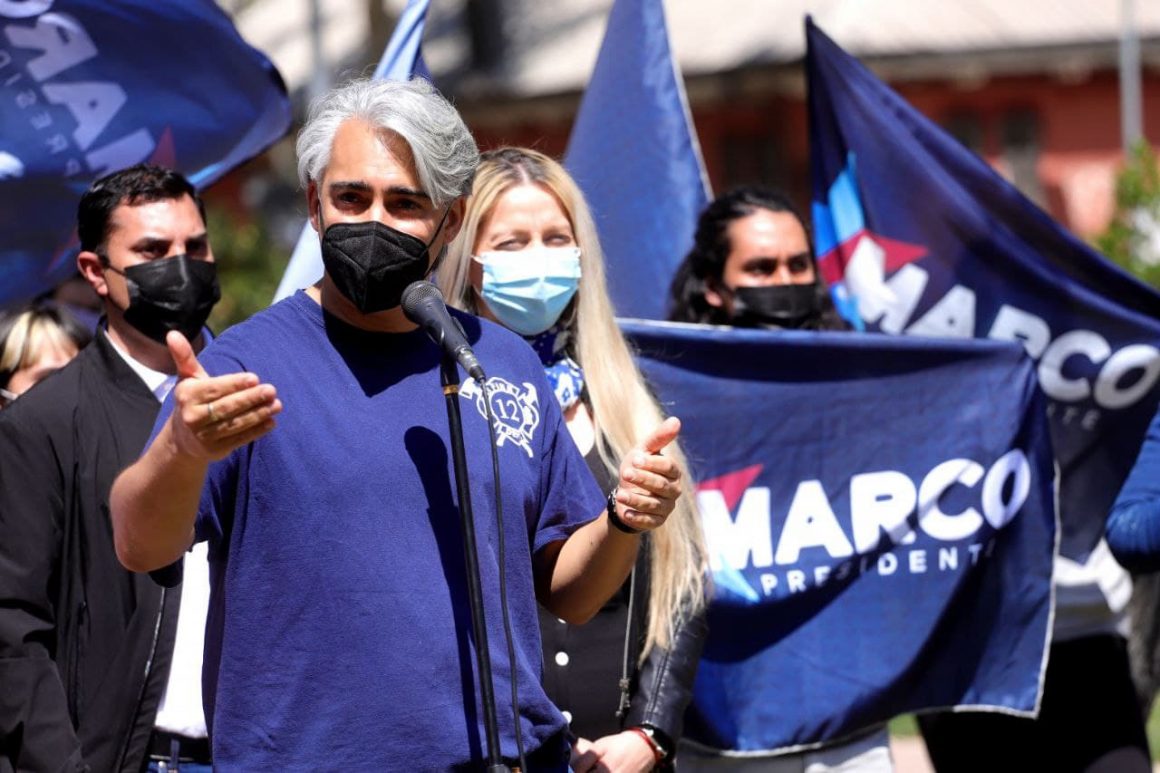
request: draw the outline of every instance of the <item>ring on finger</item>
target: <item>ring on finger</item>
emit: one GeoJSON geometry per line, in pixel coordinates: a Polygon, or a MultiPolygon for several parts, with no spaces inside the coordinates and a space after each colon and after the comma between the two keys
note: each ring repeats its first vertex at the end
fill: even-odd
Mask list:
{"type": "Polygon", "coordinates": [[[212,402],[204,403],[207,413],[208,417],[211,423],[216,423],[218,419],[216,415],[214,405],[212,402]]]}

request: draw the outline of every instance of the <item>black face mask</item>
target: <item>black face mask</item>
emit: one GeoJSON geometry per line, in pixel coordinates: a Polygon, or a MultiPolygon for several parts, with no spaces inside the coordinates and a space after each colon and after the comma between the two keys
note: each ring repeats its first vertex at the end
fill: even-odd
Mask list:
{"type": "Polygon", "coordinates": [[[733,290],[734,305],[733,324],[739,326],[768,326],[795,329],[806,327],[820,318],[821,310],[815,283],[756,287],[740,287],[733,290]]]}
{"type": "Polygon", "coordinates": [[[124,314],[125,321],[151,339],[164,344],[166,333],[175,329],[191,341],[199,335],[213,307],[221,296],[214,263],[191,258],[187,255],[178,255],[130,266],[122,271],[108,266],[109,270],[122,275],[125,279],[129,294],[129,305],[124,314]]]}
{"type": "Polygon", "coordinates": [[[322,256],[325,269],[340,292],[364,314],[387,310],[400,305],[403,291],[413,282],[424,279],[430,272],[428,253],[443,224],[441,220],[430,242],[426,243],[413,236],[376,221],[332,224],[325,229],[321,245],[322,256]]]}

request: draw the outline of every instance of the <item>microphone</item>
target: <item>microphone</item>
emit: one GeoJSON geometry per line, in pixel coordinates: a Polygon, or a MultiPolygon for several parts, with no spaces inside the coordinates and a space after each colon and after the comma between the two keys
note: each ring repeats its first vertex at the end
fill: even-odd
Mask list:
{"type": "Polygon", "coordinates": [[[440,290],[429,281],[419,280],[408,285],[403,292],[401,305],[406,318],[424,329],[432,340],[461,365],[466,372],[482,385],[485,379],[483,370],[472,350],[460,325],[449,314],[440,290]]]}

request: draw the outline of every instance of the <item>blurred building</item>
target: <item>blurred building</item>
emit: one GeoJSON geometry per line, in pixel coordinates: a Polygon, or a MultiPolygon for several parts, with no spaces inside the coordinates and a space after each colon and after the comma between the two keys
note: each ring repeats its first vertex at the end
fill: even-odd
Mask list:
{"type": "MultiPolygon", "coordinates": [[[[804,205],[808,200],[808,132],[802,64],[806,13],[841,46],[858,57],[927,116],[937,121],[1076,233],[1087,237],[1103,228],[1111,216],[1114,172],[1122,158],[1118,61],[1123,0],[958,0],[951,2],[905,0],[733,0],[717,4],[693,0],[665,0],[672,44],[684,76],[697,131],[714,190],[756,180],[785,187],[804,205]]],[[[504,143],[527,144],[560,156],[601,42],[611,0],[432,0],[423,50],[438,85],[456,101],[484,148],[504,143]]],[[[368,72],[379,56],[405,0],[219,0],[234,16],[243,34],[277,63],[299,105],[341,73],[368,72]]],[[[1144,134],[1155,145],[1160,143],[1160,1],[1136,0],[1134,13],[1141,54],[1144,134]]]]}

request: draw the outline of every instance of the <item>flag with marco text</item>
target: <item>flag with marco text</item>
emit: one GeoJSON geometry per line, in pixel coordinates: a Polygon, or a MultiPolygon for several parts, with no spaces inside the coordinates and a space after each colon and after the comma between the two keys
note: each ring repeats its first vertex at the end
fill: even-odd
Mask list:
{"type": "Polygon", "coordinates": [[[1033,363],[1019,346],[1008,342],[927,340],[875,334],[778,332],[626,321],[622,327],[642,353],[641,367],[668,413],[680,417],[711,560],[714,594],[709,610],[709,634],[686,719],[685,740],[704,748],[745,752],[801,749],[836,739],[909,711],[952,706],[986,707],[1025,716],[1037,709],[1048,638],[1055,525],[1052,460],[1042,394],[1037,387],[1033,363]]]}
{"type": "Polygon", "coordinates": [[[135,163],[149,161],[179,170],[201,189],[231,169],[259,153],[284,134],[290,123],[290,105],[282,80],[267,58],[244,42],[226,14],[210,0],[25,0],[0,2],[0,235],[0,304],[24,300],[48,290],[75,272],[77,202],[92,180],[135,163]]]}
{"type": "MultiPolygon", "coordinates": [[[[408,80],[415,75],[432,80],[422,56],[421,44],[429,0],[410,0],[403,12],[379,63],[373,75],[375,79],[408,80]]],[[[322,275],[324,269],[321,254],[319,235],[308,221],[304,226],[283,276],[275,293],[274,301],[279,300],[317,281],[322,275]]]]}
{"type": "Polygon", "coordinates": [[[1160,294],[1119,269],[1059,225],[954,138],[918,112],[807,19],[807,63],[815,227],[819,265],[847,318],[866,329],[922,336],[978,337],[1021,342],[1037,365],[1037,375],[1048,400],[1047,408],[1061,481],[1059,494],[1063,555],[1083,561],[1102,536],[1106,514],[1136,456],[1146,428],[1160,400],[1160,294]]]}
{"type": "Polygon", "coordinates": [[[697,218],[710,199],[709,185],[688,108],[683,82],[671,51],[662,0],[614,0],[595,69],[581,101],[564,162],[586,197],[596,223],[606,261],[608,288],[618,316],[664,320],[668,282],[691,247],[697,218]]]}

